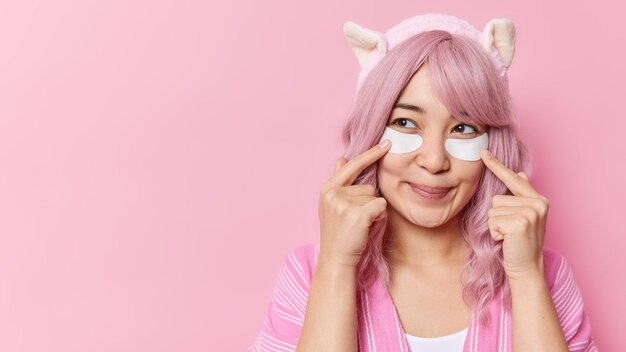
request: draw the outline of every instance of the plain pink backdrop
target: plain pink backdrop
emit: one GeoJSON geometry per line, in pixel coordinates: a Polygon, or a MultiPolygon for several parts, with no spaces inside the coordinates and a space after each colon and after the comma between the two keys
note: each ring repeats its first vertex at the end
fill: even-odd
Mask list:
{"type": "Polygon", "coordinates": [[[508,76],[523,137],[535,156],[534,186],[551,200],[546,243],[567,256],[582,291],[600,350],[616,351],[625,344],[623,329],[626,313],[624,202],[626,198],[624,92],[626,52],[623,43],[626,33],[621,2],[559,1],[396,1],[381,9],[381,2],[345,1],[233,1],[217,4],[204,1],[21,1],[3,1],[0,11],[0,351],[243,351],[259,333],[281,258],[296,245],[319,241],[317,205],[320,184],[328,178],[340,153],[339,131],[352,102],[359,66],[343,36],[342,25],[347,19],[383,32],[401,20],[418,14],[436,12],[460,16],[481,29],[491,17],[508,17],[517,24],[517,51],[508,76]]]}

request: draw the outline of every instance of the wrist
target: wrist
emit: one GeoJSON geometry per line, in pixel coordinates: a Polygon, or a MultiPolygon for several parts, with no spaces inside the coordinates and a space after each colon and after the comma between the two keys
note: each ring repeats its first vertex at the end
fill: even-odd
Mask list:
{"type": "Polygon", "coordinates": [[[507,278],[509,282],[521,282],[534,281],[540,278],[545,280],[545,275],[543,257],[538,262],[525,266],[527,267],[506,270],[506,264],[505,266],[505,270],[507,278]]]}
{"type": "Polygon", "coordinates": [[[327,267],[340,268],[343,270],[355,270],[358,264],[359,258],[346,258],[341,256],[328,254],[321,251],[318,258],[318,263],[323,265],[327,267]]]}
{"type": "Polygon", "coordinates": [[[334,262],[324,261],[320,262],[318,261],[313,275],[314,277],[313,281],[318,282],[323,282],[322,286],[323,286],[331,290],[344,290],[344,289],[356,286],[356,267],[350,265],[346,265],[334,262]]]}
{"type": "Polygon", "coordinates": [[[342,271],[355,271],[358,266],[350,261],[344,261],[332,258],[325,258],[319,257],[317,263],[317,267],[322,267],[327,270],[342,271]]]}
{"type": "Polygon", "coordinates": [[[544,271],[540,268],[530,270],[521,272],[516,272],[511,274],[507,274],[509,285],[512,292],[527,292],[537,290],[543,290],[547,288],[547,283],[545,277],[544,271]]]}
{"type": "Polygon", "coordinates": [[[325,258],[319,257],[315,270],[315,272],[320,272],[327,276],[334,277],[344,276],[346,275],[355,276],[356,272],[356,265],[349,262],[342,261],[331,258],[325,258]]]}

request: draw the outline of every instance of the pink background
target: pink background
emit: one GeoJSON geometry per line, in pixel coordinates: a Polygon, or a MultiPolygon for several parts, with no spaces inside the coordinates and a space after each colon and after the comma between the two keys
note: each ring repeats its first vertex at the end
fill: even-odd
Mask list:
{"type": "Polygon", "coordinates": [[[624,202],[626,198],[624,157],[626,124],[623,111],[625,67],[623,9],[619,2],[560,1],[396,2],[382,10],[379,2],[338,1],[228,1],[218,6],[206,1],[18,1],[0,3],[0,319],[0,351],[241,351],[250,345],[260,330],[280,261],[293,246],[318,241],[317,203],[320,184],[329,177],[339,150],[339,130],[352,101],[359,66],[341,31],[347,19],[383,32],[403,19],[420,13],[439,12],[460,16],[481,29],[492,16],[513,18],[518,30],[517,51],[509,75],[522,135],[536,157],[533,185],[552,201],[546,243],[567,256],[584,296],[599,348],[609,352],[625,345],[623,329],[626,313],[624,202]]]}

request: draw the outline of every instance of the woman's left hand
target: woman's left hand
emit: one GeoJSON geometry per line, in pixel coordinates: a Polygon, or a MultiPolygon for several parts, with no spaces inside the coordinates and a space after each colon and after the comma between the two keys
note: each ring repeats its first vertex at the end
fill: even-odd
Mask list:
{"type": "Polygon", "coordinates": [[[489,219],[488,223],[492,238],[497,241],[503,240],[503,263],[505,271],[509,279],[516,279],[531,275],[543,275],[543,248],[549,204],[548,198],[538,193],[531,185],[526,174],[522,172],[516,173],[503,164],[494,156],[487,153],[483,150],[480,155],[484,163],[496,177],[498,177],[514,195],[495,195],[492,200],[492,207],[488,213],[489,219]]]}

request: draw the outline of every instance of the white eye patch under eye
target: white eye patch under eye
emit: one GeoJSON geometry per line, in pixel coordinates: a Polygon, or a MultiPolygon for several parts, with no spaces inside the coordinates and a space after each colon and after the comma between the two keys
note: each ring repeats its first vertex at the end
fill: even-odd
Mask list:
{"type": "Polygon", "coordinates": [[[469,139],[458,139],[450,138],[446,140],[445,145],[448,152],[454,157],[461,160],[470,161],[476,161],[481,159],[480,152],[483,149],[487,149],[488,145],[488,135],[485,131],[485,133],[477,137],[469,139]]]}
{"type": "MultiPolygon", "coordinates": [[[[446,149],[450,155],[458,159],[468,161],[476,161],[481,159],[480,154],[480,149],[487,149],[488,145],[488,135],[485,131],[485,133],[477,137],[469,139],[458,139],[450,138],[446,140],[445,145],[446,149]]],[[[399,132],[389,127],[385,127],[383,134],[379,140],[389,139],[392,144],[389,153],[410,153],[420,148],[423,142],[422,136],[415,134],[408,134],[399,132]]]]}

